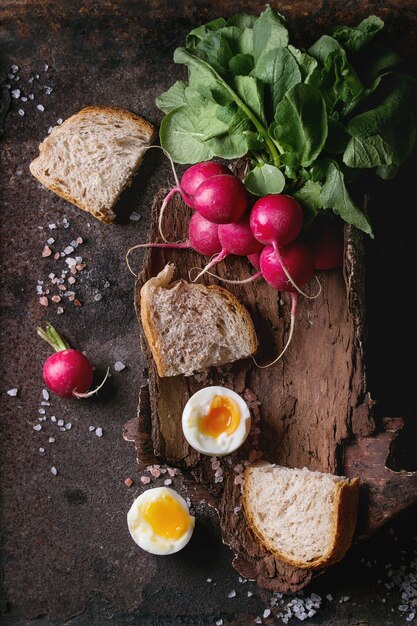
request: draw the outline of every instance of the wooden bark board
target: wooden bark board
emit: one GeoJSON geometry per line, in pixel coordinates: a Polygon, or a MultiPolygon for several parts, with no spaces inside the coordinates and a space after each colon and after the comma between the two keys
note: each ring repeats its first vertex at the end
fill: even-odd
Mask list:
{"type": "MultiPolygon", "coordinates": [[[[202,376],[159,378],[146,343],[142,336],[142,347],[149,362],[149,388],[141,390],[138,419],[130,423],[125,437],[136,442],[140,467],[155,462],[155,458],[179,467],[199,485],[198,495],[213,504],[219,512],[223,539],[236,552],[235,565],[244,577],[255,578],[261,586],[285,592],[299,590],[311,580],[313,572],[288,566],[264,551],[247,527],[240,506],[240,486],[235,484],[236,467],[256,453],[269,461],[289,466],[361,476],[363,507],[360,519],[360,534],[367,535],[398,511],[417,499],[417,476],[409,474],[401,474],[368,467],[369,449],[380,466],[387,455],[391,436],[372,437],[377,427],[371,413],[373,403],[366,390],[363,348],[363,255],[361,235],[355,229],[345,228],[345,271],[320,272],[323,293],[315,300],[300,298],[293,341],[284,358],[272,367],[261,370],[249,359],[221,368],[214,368],[202,376]],[[194,451],[184,439],[181,428],[181,416],[184,405],[191,395],[208,384],[228,384],[248,401],[254,419],[250,437],[236,453],[222,459],[223,480],[216,483],[211,459],[194,451]],[[386,495],[387,484],[394,479],[396,491],[399,484],[405,485],[404,499],[386,495]],[[347,448],[344,467],[344,442],[358,441],[347,448]]],[[[258,362],[269,362],[284,345],[289,327],[289,300],[287,294],[279,294],[262,281],[250,284],[227,286],[248,309],[253,317],[259,340],[258,362]]],[[[136,284],[135,303],[139,314],[141,285],[169,262],[175,262],[177,278],[189,279],[189,269],[202,265],[203,259],[191,250],[150,249],[146,256],[143,271],[136,284]]],[[[179,200],[175,200],[166,213],[165,230],[172,240],[185,239],[190,210],[179,200]]],[[[247,277],[252,269],[245,259],[232,258],[217,266],[216,271],[220,276],[237,279],[247,277]]],[[[150,241],[158,240],[157,217],[165,190],[155,196],[150,241]]],[[[215,283],[216,279],[209,276],[204,279],[207,284],[215,283]]],[[[317,287],[313,281],[310,286],[313,292],[317,287]]]]}

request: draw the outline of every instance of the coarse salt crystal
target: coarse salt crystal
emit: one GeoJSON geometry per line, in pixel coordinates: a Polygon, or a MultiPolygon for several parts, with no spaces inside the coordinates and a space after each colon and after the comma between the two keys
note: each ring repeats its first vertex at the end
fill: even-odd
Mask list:
{"type": "Polygon", "coordinates": [[[207,578],[207,582],[210,583],[212,582],[212,578],[207,578]]]}
{"type": "Polygon", "coordinates": [[[103,435],[103,431],[101,427],[97,427],[99,428],[96,428],[95,433],[97,437],[102,437],[103,435]]]}
{"type": "Polygon", "coordinates": [[[223,626],[223,622],[224,623],[222,619],[220,619],[216,621],[216,626],[223,626]]]}
{"type": "Polygon", "coordinates": [[[60,425],[61,427],[64,426],[64,421],[63,419],[59,419],[57,423],[59,427],[60,425]]]}
{"type": "Polygon", "coordinates": [[[45,452],[45,449],[42,447],[39,448],[39,453],[41,453],[41,454],[45,452]]]}
{"type": "Polygon", "coordinates": [[[25,111],[24,110],[20,108],[18,111],[18,113],[20,116],[24,116],[25,115],[25,111]]]}
{"type": "Polygon", "coordinates": [[[262,621],[260,617],[258,615],[254,620],[255,623],[258,624],[262,624],[262,621]]]}
{"type": "Polygon", "coordinates": [[[37,107],[38,110],[42,112],[46,109],[45,108],[42,104],[38,104],[37,107]]]}
{"type": "Polygon", "coordinates": [[[230,593],[229,591],[228,598],[232,598],[236,597],[236,591],[234,590],[233,589],[230,593]]]}
{"type": "Polygon", "coordinates": [[[43,399],[46,401],[48,401],[50,396],[49,397],[49,393],[47,389],[43,389],[42,392],[43,399]]]}
{"type": "Polygon", "coordinates": [[[174,477],[176,475],[177,471],[175,468],[171,468],[169,467],[167,468],[168,474],[172,477],[174,477]]]}
{"type": "Polygon", "coordinates": [[[49,443],[53,443],[55,442],[55,438],[51,437],[49,437],[48,441],[49,443]]]}
{"type": "Polygon", "coordinates": [[[48,238],[47,243],[47,244],[52,245],[55,241],[55,239],[51,237],[52,238],[48,238]]]}
{"type": "Polygon", "coordinates": [[[57,227],[56,223],[50,223],[49,225],[48,223],[48,228],[51,230],[58,228],[57,227]]]}
{"type": "Polygon", "coordinates": [[[34,100],[35,97],[33,93],[30,93],[28,96],[28,97],[30,100],[34,100]]]}
{"type": "Polygon", "coordinates": [[[7,394],[12,397],[16,397],[18,392],[18,389],[16,388],[12,388],[7,391],[7,394]]]}
{"type": "Polygon", "coordinates": [[[59,295],[55,295],[51,297],[51,300],[55,303],[59,303],[61,301],[61,297],[59,295]]]}
{"type": "Polygon", "coordinates": [[[149,477],[145,476],[141,476],[140,481],[144,484],[149,484],[151,479],[149,477]]]}
{"type": "Polygon", "coordinates": [[[264,619],[270,616],[271,614],[271,610],[269,609],[265,609],[263,613],[263,617],[264,619]]]}
{"type": "Polygon", "coordinates": [[[84,259],[80,256],[76,256],[75,258],[76,264],[81,264],[83,260],[84,259]]]}
{"type": "Polygon", "coordinates": [[[60,125],[63,123],[63,119],[62,118],[58,118],[56,122],[59,126],[60,125]]]}
{"type": "Polygon", "coordinates": [[[158,468],[154,467],[153,466],[150,470],[151,475],[155,478],[158,478],[160,475],[160,470],[158,468]]]}
{"type": "Polygon", "coordinates": [[[236,516],[241,510],[241,507],[240,506],[236,506],[238,507],[235,507],[233,511],[236,516]]]}
{"type": "Polygon", "coordinates": [[[132,212],[129,218],[130,220],[135,221],[139,221],[141,219],[141,215],[134,211],[135,212],[132,212]]]}
{"type": "Polygon", "coordinates": [[[102,295],[99,293],[98,293],[94,295],[94,301],[98,302],[99,301],[102,299],[102,295]]]}
{"type": "Polygon", "coordinates": [[[20,97],[21,92],[20,89],[15,89],[11,91],[11,93],[12,97],[16,99],[20,97]]]}
{"type": "Polygon", "coordinates": [[[121,361],[117,361],[114,365],[114,367],[115,371],[119,372],[125,369],[126,365],[122,362],[121,361]]]}
{"type": "Polygon", "coordinates": [[[70,253],[74,252],[74,247],[71,245],[64,247],[64,253],[67,255],[72,254],[70,253]]]}
{"type": "Polygon", "coordinates": [[[64,260],[69,267],[77,265],[76,264],[76,260],[74,258],[70,257],[64,260]]]}
{"type": "Polygon", "coordinates": [[[247,597],[252,597],[253,596],[253,592],[249,591],[247,593],[247,597]]]}
{"type": "Polygon", "coordinates": [[[165,479],[164,481],[164,485],[167,486],[172,484],[172,480],[170,479],[165,479]]]}
{"type": "Polygon", "coordinates": [[[45,409],[41,408],[39,410],[38,408],[38,413],[42,415],[45,415],[45,409]]]}
{"type": "Polygon", "coordinates": [[[50,418],[52,422],[57,422],[57,418],[55,416],[51,416],[51,418],[50,418]]]}
{"type": "Polygon", "coordinates": [[[19,67],[15,64],[13,64],[10,69],[10,71],[14,74],[15,74],[19,71],[19,67]]]}
{"type": "Polygon", "coordinates": [[[129,477],[124,480],[124,484],[129,488],[133,485],[133,480],[129,477]]]}
{"type": "Polygon", "coordinates": [[[20,98],[21,102],[27,102],[28,98],[24,96],[23,96],[20,98]]]}
{"type": "Polygon", "coordinates": [[[52,93],[53,89],[53,88],[49,86],[45,86],[45,93],[46,95],[50,95],[52,93]]]}
{"type": "Polygon", "coordinates": [[[63,307],[57,307],[57,314],[63,314],[64,312],[64,311],[63,307]]]}
{"type": "Polygon", "coordinates": [[[72,285],[73,284],[76,282],[76,278],[74,276],[70,276],[68,279],[68,283],[72,285]]]}
{"type": "Polygon", "coordinates": [[[70,430],[72,427],[72,423],[66,423],[65,426],[65,430],[70,430]]]}
{"type": "Polygon", "coordinates": [[[91,432],[95,430],[95,426],[89,426],[89,431],[91,432]]]}
{"type": "Polygon", "coordinates": [[[329,601],[333,601],[333,596],[331,594],[327,594],[326,597],[327,600],[329,601]]]}
{"type": "Polygon", "coordinates": [[[50,470],[53,475],[56,476],[57,474],[57,470],[55,466],[51,467],[51,470],[50,470]]]}
{"type": "Polygon", "coordinates": [[[33,426],[33,429],[36,431],[40,431],[42,429],[42,425],[40,424],[35,424],[37,425],[33,426]]]}

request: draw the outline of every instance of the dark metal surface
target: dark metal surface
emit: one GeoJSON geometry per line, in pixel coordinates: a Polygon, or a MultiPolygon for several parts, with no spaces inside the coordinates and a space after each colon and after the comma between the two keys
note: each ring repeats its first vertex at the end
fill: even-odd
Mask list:
{"type": "MultiPolygon", "coordinates": [[[[150,153],[127,200],[143,219],[107,227],[43,189],[28,173],[28,166],[49,126],[90,104],[109,104],[129,109],[158,124],[160,117],[153,98],[182,73],[172,62],[172,51],[191,27],[217,15],[262,8],[260,2],[107,2],[24,2],[3,0],[0,9],[0,63],[6,74],[13,62],[21,68],[19,83],[27,88],[31,71],[40,75],[36,101],[24,104],[25,117],[18,115],[19,104],[12,98],[1,145],[2,293],[1,452],[3,583],[1,624],[26,624],[33,618],[37,624],[213,624],[221,618],[228,624],[251,624],[269,606],[270,594],[256,589],[251,583],[240,584],[231,564],[231,551],[221,546],[216,517],[209,507],[195,503],[198,522],[194,539],[182,553],[168,558],[153,557],[135,547],[128,534],[125,517],[130,504],[139,491],[133,447],[122,440],[122,425],[135,414],[143,364],[133,303],[133,278],[126,270],[123,256],[128,247],[146,239],[152,195],[169,180],[169,169],[159,155],[150,153]],[[35,334],[35,326],[49,318],[76,347],[86,350],[101,375],[108,364],[112,366],[112,380],[98,401],[73,402],[52,398],[46,413],[73,424],[66,433],[48,420],[40,432],[33,431],[42,399],[41,365],[50,351],[35,334]],[[58,251],[79,235],[85,240],[79,251],[88,266],[78,277],[77,294],[83,306],[79,308],[65,304],[65,314],[58,316],[54,305],[45,310],[39,303],[35,285],[64,264],[41,256],[42,248],[51,235],[58,251]],[[102,439],[87,430],[90,424],[104,428],[102,439]],[[114,372],[113,365],[118,359],[128,366],[121,372],[114,372]],[[128,475],[136,481],[130,490],[122,483],[128,475]],[[51,95],[41,95],[44,84],[54,87],[51,95]],[[17,386],[18,397],[9,397],[6,390],[17,386]],[[48,230],[49,223],[59,223],[57,230],[48,230]],[[35,108],[40,101],[46,108],[42,113],[35,108]],[[63,228],[62,217],[67,216],[69,228],[63,228]],[[52,476],[50,467],[55,466],[59,475],[52,476]],[[227,596],[235,588],[236,598],[227,596]]],[[[415,556],[414,532],[417,519],[415,508],[396,521],[397,535],[385,530],[369,542],[353,549],[345,560],[314,583],[313,592],[334,595],[333,602],[323,599],[322,609],[308,624],[402,624],[401,591],[385,588],[387,565],[409,564],[415,556]]],[[[415,361],[394,345],[408,345],[414,340],[411,312],[401,310],[405,319],[400,327],[394,324],[396,292],[407,284],[399,275],[410,239],[398,233],[396,253],[383,254],[393,240],[381,217],[376,216],[379,244],[368,255],[373,279],[369,286],[371,383],[381,404],[381,415],[411,413],[415,361]],[[383,279],[387,271],[396,288],[390,293],[383,279]],[[391,366],[378,367],[384,357],[391,366]]],[[[417,20],[414,1],[390,2],[282,2],[278,10],[294,19],[298,40],[320,34],[338,21],[357,21],[374,10],[387,20],[386,40],[407,56],[415,55],[417,20]]],[[[385,210],[400,213],[398,189],[412,191],[410,165],[396,182],[373,190],[385,210]]]]}

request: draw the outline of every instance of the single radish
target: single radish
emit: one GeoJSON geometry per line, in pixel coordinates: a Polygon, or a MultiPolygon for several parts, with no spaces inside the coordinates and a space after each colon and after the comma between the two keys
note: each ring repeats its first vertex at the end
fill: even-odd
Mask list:
{"type": "Polygon", "coordinates": [[[175,179],[177,184],[166,196],[162,204],[159,217],[159,231],[162,238],[166,243],[167,241],[162,232],[162,221],[165,209],[173,196],[179,192],[183,201],[191,208],[195,209],[194,194],[198,187],[206,180],[218,175],[231,175],[230,170],[224,165],[211,161],[198,163],[188,168],[184,173],[179,183],[174,166],[171,158],[169,156],[175,179]]]}
{"type": "Polygon", "coordinates": [[[290,243],[296,239],[300,233],[303,225],[303,212],[299,203],[293,198],[287,195],[279,194],[272,194],[261,198],[255,203],[251,210],[250,221],[251,228],[255,238],[262,243],[266,245],[272,245],[280,261],[282,267],[287,277],[292,283],[296,290],[302,293],[300,287],[294,279],[285,264],[281,256],[280,248],[290,243]]]}
{"type": "Polygon", "coordinates": [[[204,256],[210,257],[221,252],[222,248],[219,238],[218,232],[219,226],[207,220],[197,212],[194,212],[190,220],[188,230],[188,240],[184,242],[174,243],[161,243],[139,244],[130,248],[126,255],[126,261],[130,271],[135,275],[130,265],[128,258],[131,251],[138,248],[149,247],[179,249],[192,249],[204,256]]]}
{"type": "Polygon", "coordinates": [[[314,265],[316,270],[329,270],[343,266],[344,244],[343,224],[340,220],[321,218],[316,218],[312,224],[308,234],[309,240],[312,246],[314,258],[314,265]]]}
{"type": "Polygon", "coordinates": [[[88,397],[98,391],[104,383],[108,374],[108,370],[105,378],[99,387],[92,391],[88,392],[93,381],[93,368],[89,360],[81,351],[70,348],[69,344],[65,341],[52,325],[48,322],[45,330],[39,326],[37,329],[38,334],[54,348],[56,352],[49,357],[46,361],[43,368],[43,376],[46,384],[52,392],[61,397],[65,397],[69,398],[74,397],[88,397]]]}
{"type": "Polygon", "coordinates": [[[265,246],[262,251],[260,258],[260,268],[263,276],[268,283],[278,291],[294,292],[298,291],[293,284],[288,278],[287,274],[284,270],[283,263],[298,286],[301,287],[307,283],[313,275],[314,271],[314,257],[311,247],[304,240],[298,240],[288,245],[283,247],[279,256],[272,245],[265,246]]]}
{"type": "Polygon", "coordinates": [[[194,192],[194,208],[204,217],[213,223],[222,224],[228,224],[240,220],[243,216],[248,205],[248,197],[244,185],[241,180],[232,175],[220,174],[209,178],[202,182],[194,192]]]}
{"type": "Polygon", "coordinates": [[[254,238],[250,226],[248,214],[237,222],[226,224],[220,224],[218,227],[218,234],[221,246],[221,250],[198,275],[194,280],[198,279],[216,264],[224,259],[231,254],[239,256],[247,256],[260,251],[263,247],[261,243],[254,238]]]}

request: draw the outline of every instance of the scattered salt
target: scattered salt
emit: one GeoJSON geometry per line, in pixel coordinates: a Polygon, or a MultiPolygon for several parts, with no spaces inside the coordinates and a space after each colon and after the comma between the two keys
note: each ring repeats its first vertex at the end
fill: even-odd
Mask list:
{"type": "Polygon", "coordinates": [[[51,418],[50,418],[52,422],[57,422],[57,418],[55,416],[51,416],[51,418]]]}
{"type": "Polygon", "coordinates": [[[271,614],[271,610],[269,609],[265,609],[263,613],[263,617],[264,619],[268,618],[271,614]]]}
{"type": "Polygon", "coordinates": [[[42,104],[38,104],[37,107],[38,110],[42,112],[46,109],[45,108],[42,104]]]}
{"type": "Polygon", "coordinates": [[[21,93],[20,89],[15,89],[11,91],[11,94],[13,98],[17,99],[19,98],[21,93]]]}
{"type": "Polygon", "coordinates": [[[28,97],[30,100],[34,100],[35,97],[33,93],[30,93],[28,96],[28,97]]]}
{"type": "Polygon", "coordinates": [[[56,467],[55,466],[51,467],[51,470],[50,470],[53,475],[56,476],[58,472],[57,471],[56,467]]]}
{"type": "Polygon", "coordinates": [[[47,244],[52,245],[55,241],[55,239],[51,237],[52,238],[48,238],[47,240],[47,244]]]}
{"type": "Polygon", "coordinates": [[[72,427],[72,423],[66,423],[64,428],[66,429],[64,430],[70,430],[72,427]]]}
{"type": "Polygon", "coordinates": [[[62,118],[58,118],[56,122],[59,126],[60,125],[63,123],[63,119],[62,118]]]}
{"type": "Polygon", "coordinates": [[[151,479],[149,477],[145,476],[141,476],[140,481],[144,484],[149,484],[151,479]]]}
{"type": "Polygon", "coordinates": [[[248,590],[247,595],[248,598],[253,596],[253,592],[249,591],[248,590]]]}
{"type": "Polygon", "coordinates": [[[99,301],[102,299],[102,295],[99,293],[98,293],[94,295],[94,301],[98,302],[99,301]]]}
{"type": "Polygon", "coordinates": [[[39,448],[39,453],[41,453],[41,454],[45,452],[45,449],[42,447],[39,448]]]}
{"type": "Polygon", "coordinates": [[[49,437],[48,441],[49,443],[53,443],[55,442],[55,438],[51,437],[49,437]]]}
{"type": "Polygon", "coordinates": [[[97,437],[102,437],[103,435],[103,431],[101,427],[97,427],[99,428],[96,428],[95,433],[97,437]]]}
{"type": "Polygon", "coordinates": [[[49,397],[49,393],[47,389],[43,389],[42,391],[42,395],[45,401],[48,401],[50,396],[49,397]]]}
{"type": "Polygon", "coordinates": [[[89,431],[91,432],[95,430],[95,426],[89,426],[89,431]]]}
{"type": "Polygon", "coordinates": [[[229,591],[228,598],[232,598],[236,597],[236,591],[234,590],[233,589],[230,593],[229,591]]]}
{"type": "Polygon", "coordinates": [[[60,425],[61,427],[64,426],[64,421],[63,419],[59,419],[57,423],[59,427],[60,425]]]}
{"type": "Polygon", "coordinates": [[[165,479],[164,481],[164,485],[167,486],[168,486],[172,484],[172,480],[170,479],[165,479]]]}
{"type": "Polygon", "coordinates": [[[18,113],[20,116],[24,116],[25,115],[25,111],[24,110],[20,108],[18,111],[18,113]]]}
{"type": "Polygon", "coordinates": [[[126,365],[120,361],[117,361],[114,365],[114,367],[115,371],[119,372],[125,369],[126,365]]]}
{"type": "Polygon", "coordinates": [[[133,221],[139,221],[141,219],[141,215],[134,211],[131,214],[129,219],[133,221]]]}
{"type": "Polygon", "coordinates": [[[223,626],[223,622],[224,623],[222,619],[220,619],[216,621],[216,626],[223,626]]]}
{"type": "Polygon", "coordinates": [[[16,388],[12,388],[7,391],[7,394],[12,397],[16,397],[18,392],[18,389],[16,388]]]}
{"type": "Polygon", "coordinates": [[[40,431],[42,429],[42,425],[40,424],[35,424],[37,425],[33,426],[33,429],[36,431],[40,431]]]}
{"type": "Polygon", "coordinates": [[[56,227],[58,226],[54,223],[50,223],[52,224],[48,224],[48,228],[51,230],[58,228],[56,227]]]}

